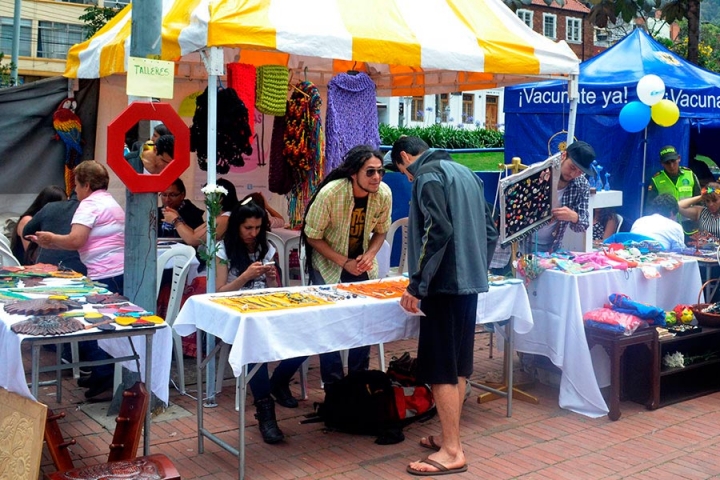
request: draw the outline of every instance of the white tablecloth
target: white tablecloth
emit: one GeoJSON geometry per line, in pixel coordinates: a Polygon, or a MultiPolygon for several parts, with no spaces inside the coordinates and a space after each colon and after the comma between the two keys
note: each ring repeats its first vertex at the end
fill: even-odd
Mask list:
{"type": "MultiPolygon", "coordinates": [[[[417,336],[419,325],[417,317],[406,315],[399,305],[399,299],[381,300],[362,298],[347,300],[328,306],[301,308],[245,314],[211,301],[212,294],[191,296],[186,302],[175,321],[174,328],[183,337],[200,329],[219,337],[225,342],[232,345],[229,360],[235,375],[239,377],[243,364],[259,363],[346,349],[359,346],[381,343],[417,336]]],[[[478,323],[498,322],[514,317],[514,330],[519,333],[527,333],[533,328],[533,324],[528,297],[522,285],[515,284],[493,287],[486,293],[478,296],[478,323]]],[[[297,290],[303,287],[296,287],[289,290],[297,290]]]]}
{"type": "Polygon", "coordinates": [[[529,332],[516,335],[515,344],[517,351],[545,355],[562,370],[559,400],[560,407],[588,416],[597,417],[608,414],[608,409],[600,391],[600,385],[605,386],[609,380],[609,366],[605,355],[598,354],[595,371],[587,344],[582,317],[584,313],[603,306],[611,293],[625,293],[633,300],[669,310],[678,303],[695,304],[702,284],[696,260],[691,260],[672,271],[660,269],[661,278],[646,279],[638,268],[625,272],[618,270],[605,270],[579,275],[574,275],[552,270],[544,272],[528,286],[529,295],[535,327],[529,332]]]}
{"type": "MultiPolygon", "coordinates": [[[[0,307],[0,374],[0,386],[28,398],[33,398],[28,387],[23,365],[21,353],[21,342],[29,336],[19,335],[9,330],[12,324],[23,320],[28,317],[17,315],[9,315],[0,307]]],[[[172,330],[168,328],[157,329],[153,337],[151,389],[156,396],[167,404],[169,399],[169,383],[172,346],[172,330]]],[[[111,355],[115,357],[133,355],[127,337],[104,340],[99,340],[99,345],[111,355]]],[[[141,374],[144,381],[145,363],[145,336],[138,336],[133,339],[136,350],[140,356],[141,374]]],[[[123,363],[132,371],[137,371],[135,361],[123,363]]],[[[78,334],[69,334],[61,336],[66,339],[78,334]]],[[[117,326],[118,330],[132,328],[117,326]]]]}

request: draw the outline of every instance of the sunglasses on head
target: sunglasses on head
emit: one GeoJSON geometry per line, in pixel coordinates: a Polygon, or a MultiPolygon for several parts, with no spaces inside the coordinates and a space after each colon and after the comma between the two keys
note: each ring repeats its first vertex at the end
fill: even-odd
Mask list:
{"type": "Polygon", "coordinates": [[[387,171],[383,168],[369,168],[365,171],[366,177],[371,178],[377,174],[382,178],[386,172],[387,171]]]}

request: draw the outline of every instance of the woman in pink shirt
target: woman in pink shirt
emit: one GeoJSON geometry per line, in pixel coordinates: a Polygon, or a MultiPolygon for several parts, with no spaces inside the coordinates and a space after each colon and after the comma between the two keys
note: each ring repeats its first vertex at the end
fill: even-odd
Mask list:
{"type": "Polygon", "coordinates": [[[95,161],[83,161],[74,170],[77,197],[80,203],[73,217],[71,232],[65,235],[42,231],[36,233],[36,242],[43,248],[77,250],[83,263],[87,266],[89,278],[107,285],[110,291],[122,294],[123,286],[124,256],[124,230],[125,214],[121,207],[107,191],[109,176],[105,166],[95,161]]]}
{"type": "MultiPolygon", "coordinates": [[[[106,285],[109,291],[123,294],[124,252],[124,230],[125,214],[120,206],[107,191],[109,176],[105,166],[95,161],[83,161],[74,170],[77,197],[80,203],[73,217],[70,234],[62,235],[40,230],[30,238],[43,248],[77,250],[88,271],[88,277],[106,285]]],[[[81,377],[78,381],[78,386],[90,388],[84,393],[87,398],[94,397],[112,387],[113,379],[113,369],[111,364],[93,367],[90,377],[81,377]]],[[[81,355],[83,360],[98,360],[110,358],[105,352],[99,348],[96,341],[81,342],[81,355]]]]}

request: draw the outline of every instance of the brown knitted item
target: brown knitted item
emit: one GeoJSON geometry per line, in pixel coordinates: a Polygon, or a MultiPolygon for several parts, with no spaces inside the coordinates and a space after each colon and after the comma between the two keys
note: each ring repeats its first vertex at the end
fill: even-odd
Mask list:
{"type": "Polygon", "coordinates": [[[61,335],[85,329],[83,323],[74,318],[66,318],[55,315],[46,315],[44,316],[36,316],[16,323],[11,326],[11,330],[18,334],[42,336],[55,335],[61,335]]]}

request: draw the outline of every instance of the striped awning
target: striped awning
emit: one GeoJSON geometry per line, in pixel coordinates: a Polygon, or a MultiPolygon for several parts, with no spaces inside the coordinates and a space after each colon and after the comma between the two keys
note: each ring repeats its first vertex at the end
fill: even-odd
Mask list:
{"type": "MultiPolygon", "coordinates": [[[[579,60],[565,42],[556,43],[530,29],[500,0],[163,0],[161,59],[181,61],[190,54],[206,47],[230,47],[238,50],[239,61],[256,65],[281,64],[299,73],[315,77],[319,75],[327,76],[324,83],[337,73],[352,69],[367,72],[376,83],[379,95],[417,95],[495,87],[520,82],[532,76],[561,77],[579,73],[579,60]]],[[[96,78],[125,72],[130,45],[132,9],[131,3],[88,41],[74,46],[69,51],[65,75],[69,77],[96,78]]]]}

